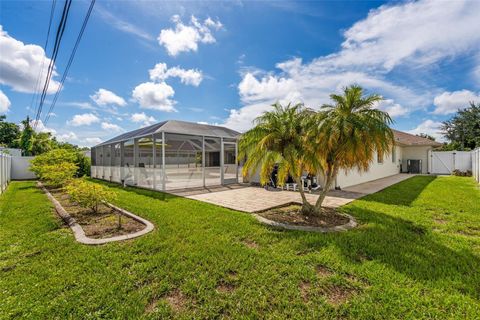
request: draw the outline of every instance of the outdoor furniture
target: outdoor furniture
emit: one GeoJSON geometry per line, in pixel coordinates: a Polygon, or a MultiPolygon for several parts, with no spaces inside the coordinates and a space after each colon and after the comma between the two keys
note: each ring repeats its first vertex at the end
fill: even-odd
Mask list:
{"type": "Polygon", "coordinates": [[[288,192],[290,190],[297,191],[297,186],[299,186],[295,183],[287,183],[286,182],[285,187],[288,192]]]}

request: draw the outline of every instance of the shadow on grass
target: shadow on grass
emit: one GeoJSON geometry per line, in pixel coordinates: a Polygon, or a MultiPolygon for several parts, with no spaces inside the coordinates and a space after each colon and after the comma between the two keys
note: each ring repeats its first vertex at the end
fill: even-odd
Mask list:
{"type": "Polygon", "coordinates": [[[380,203],[395,205],[411,206],[411,205],[418,197],[429,184],[433,182],[437,178],[434,176],[415,176],[400,183],[391,186],[379,192],[363,197],[362,200],[367,201],[379,202],[380,203]]]}
{"type": "Polygon", "coordinates": [[[333,245],[338,248],[351,263],[359,264],[371,261],[379,262],[416,281],[438,281],[451,280],[448,288],[454,288],[463,294],[468,294],[477,299],[479,294],[480,275],[478,271],[480,267],[480,259],[469,251],[456,251],[436,241],[430,230],[405,219],[391,216],[378,212],[353,206],[347,209],[367,225],[356,229],[341,233],[329,234],[319,236],[305,237],[305,233],[295,232],[285,232],[278,235],[279,240],[287,238],[297,241],[299,245],[296,250],[306,252],[314,252],[318,248],[333,245]]]}

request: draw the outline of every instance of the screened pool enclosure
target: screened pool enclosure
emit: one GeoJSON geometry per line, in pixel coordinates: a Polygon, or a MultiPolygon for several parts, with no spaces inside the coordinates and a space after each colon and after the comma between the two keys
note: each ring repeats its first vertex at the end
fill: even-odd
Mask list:
{"type": "Polygon", "coordinates": [[[239,175],[237,161],[237,142],[238,132],[222,127],[180,121],[170,120],[122,134],[96,146],[91,148],[91,158],[92,162],[91,173],[92,177],[125,184],[157,190],[169,190],[230,184],[239,182],[239,175]]]}

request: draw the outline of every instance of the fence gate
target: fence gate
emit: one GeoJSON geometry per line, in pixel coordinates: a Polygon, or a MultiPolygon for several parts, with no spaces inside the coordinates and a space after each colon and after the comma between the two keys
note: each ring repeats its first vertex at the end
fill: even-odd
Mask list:
{"type": "Polygon", "coordinates": [[[458,170],[463,171],[472,170],[472,153],[469,151],[435,151],[430,153],[431,163],[431,174],[451,174],[454,170],[458,170]]]}

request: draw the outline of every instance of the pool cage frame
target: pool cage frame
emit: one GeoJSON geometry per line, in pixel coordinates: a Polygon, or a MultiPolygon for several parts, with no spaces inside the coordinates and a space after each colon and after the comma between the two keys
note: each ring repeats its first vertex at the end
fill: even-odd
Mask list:
{"type": "Polygon", "coordinates": [[[137,186],[154,190],[164,191],[234,184],[239,182],[238,149],[238,139],[239,133],[222,127],[212,126],[176,121],[167,121],[152,126],[123,134],[91,148],[91,177],[119,183],[124,185],[137,186]]]}

